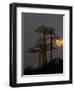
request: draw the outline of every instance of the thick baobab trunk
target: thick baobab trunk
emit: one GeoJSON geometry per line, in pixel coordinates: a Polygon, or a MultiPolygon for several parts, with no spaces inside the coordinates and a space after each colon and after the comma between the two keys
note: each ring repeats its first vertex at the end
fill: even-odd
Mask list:
{"type": "Polygon", "coordinates": [[[43,44],[40,49],[40,53],[39,57],[40,63],[39,61],[40,66],[41,66],[47,63],[46,56],[46,42],[45,37],[45,33],[43,33],[43,37],[44,41],[43,44]]]}
{"type": "Polygon", "coordinates": [[[46,64],[46,60],[45,55],[44,48],[40,48],[40,52],[39,59],[39,66],[41,66],[45,64],[46,64]]]}
{"type": "Polygon", "coordinates": [[[46,41],[45,36],[45,32],[43,33],[44,43],[44,50],[43,48],[44,52],[43,50],[44,54],[44,60],[45,64],[44,62],[45,65],[47,61],[46,58],[46,41]]]}

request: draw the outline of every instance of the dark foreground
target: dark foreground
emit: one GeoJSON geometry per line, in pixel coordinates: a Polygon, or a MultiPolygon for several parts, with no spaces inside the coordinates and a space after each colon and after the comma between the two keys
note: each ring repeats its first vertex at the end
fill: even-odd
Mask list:
{"type": "Polygon", "coordinates": [[[42,74],[56,74],[63,73],[63,60],[59,58],[57,59],[50,60],[52,61],[40,67],[35,69],[31,69],[30,67],[26,69],[24,69],[24,75],[29,75],[42,74]]]}

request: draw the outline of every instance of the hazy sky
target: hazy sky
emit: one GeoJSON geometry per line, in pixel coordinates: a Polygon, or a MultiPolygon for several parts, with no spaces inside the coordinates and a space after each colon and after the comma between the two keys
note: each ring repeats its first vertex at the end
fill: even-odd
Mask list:
{"type": "MultiPolygon", "coordinates": [[[[56,29],[55,32],[57,32],[62,39],[63,37],[63,15],[59,15],[47,14],[41,14],[27,13],[22,13],[22,59],[24,63],[24,67],[30,66],[30,65],[34,68],[38,67],[39,65],[39,54],[37,53],[34,54],[30,53],[27,52],[28,49],[33,47],[36,43],[37,39],[38,40],[40,36],[40,34],[38,33],[32,31],[37,28],[37,27],[42,25],[46,25],[50,27],[52,27],[56,29]]],[[[63,58],[63,48],[59,48],[61,49],[53,50],[54,51],[53,56],[53,58],[59,58],[57,57],[63,58]]],[[[47,55],[47,61],[50,61],[50,52],[48,52],[47,55]]]]}

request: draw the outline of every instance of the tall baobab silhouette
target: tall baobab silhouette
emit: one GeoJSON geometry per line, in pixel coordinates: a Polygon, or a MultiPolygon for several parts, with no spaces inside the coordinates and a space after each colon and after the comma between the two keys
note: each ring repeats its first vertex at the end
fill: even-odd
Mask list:
{"type": "Polygon", "coordinates": [[[52,49],[58,49],[54,47],[53,48],[53,44],[52,40],[59,37],[56,37],[55,30],[54,28],[47,26],[43,25],[38,27],[34,30],[32,31],[39,33],[40,33],[42,37],[38,38],[40,39],[35,42],[37,42],[36,45],[35,45],[27,51],[31,53],[35,53],[39,52],[39,65],[41,66],[47,63],[46,51],[49,50],[50,50],[51,54],[50,56],[50,60],[52,60],[52,49]],[[45,37],[47,36],[48,37],[49,34],[50,36],[50,43],[47,44],[46,42],[48,38],[45,37]]]}

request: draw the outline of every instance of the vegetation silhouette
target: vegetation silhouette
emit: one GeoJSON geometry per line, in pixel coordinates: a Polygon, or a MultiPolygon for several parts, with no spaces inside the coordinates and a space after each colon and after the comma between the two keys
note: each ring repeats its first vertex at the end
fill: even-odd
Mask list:
{"type": "Polygon", "coordinates": [[[45,64],[38,68],[34,69],[30,68],[28,69],[24,69],[24,73],[25,75],[29,75],[42,74],[54,74],[63,73],[63,60],[59,58],[58,58],[51,60],[51,61],[46,64],[45,64]]]}

